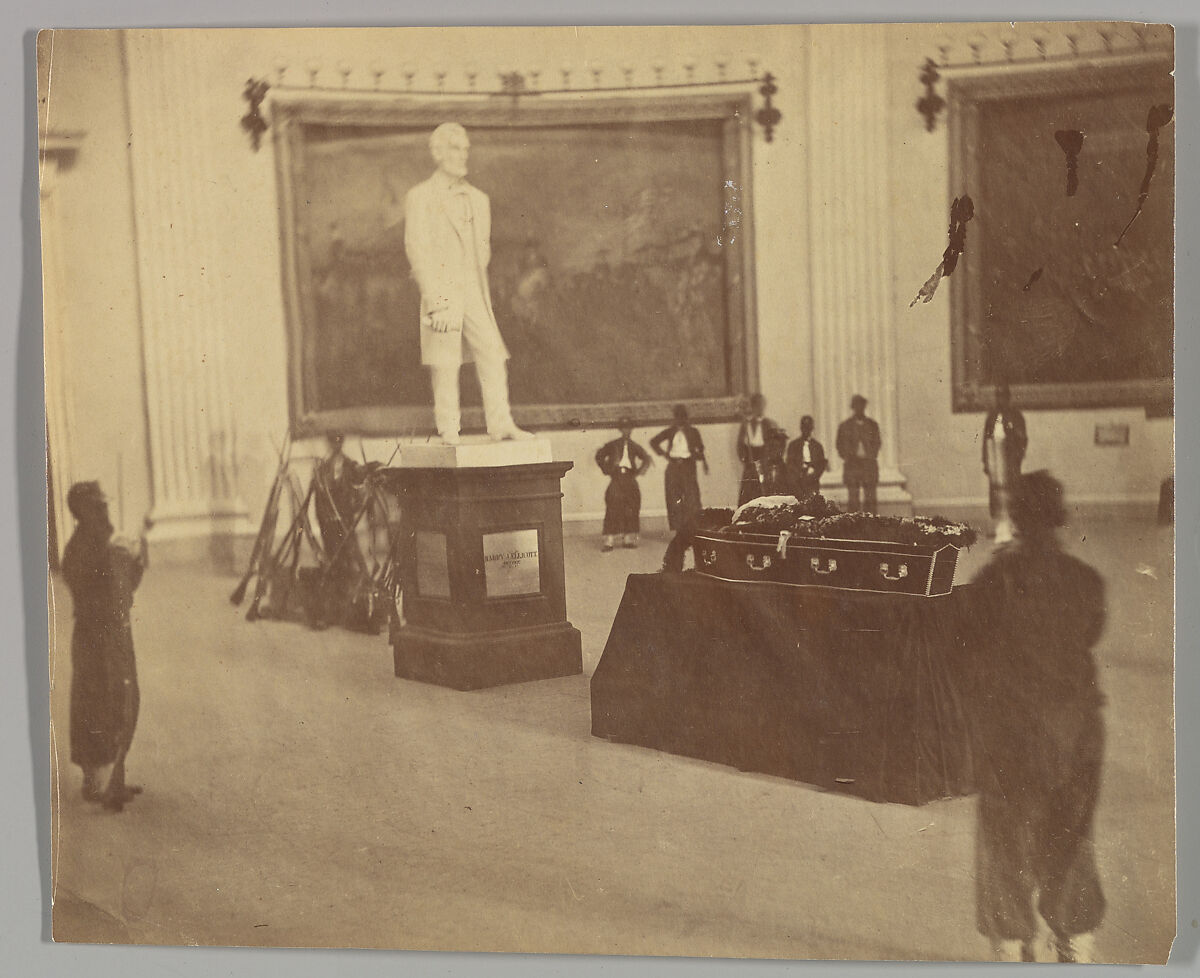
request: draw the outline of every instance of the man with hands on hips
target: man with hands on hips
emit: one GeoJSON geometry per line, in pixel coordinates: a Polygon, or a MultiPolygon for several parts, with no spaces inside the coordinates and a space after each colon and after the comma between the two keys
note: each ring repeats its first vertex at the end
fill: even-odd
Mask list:
{"type": "Polygon", "coordinates": [[[430,136],[430,150],[438,168],[428,179],[410,189],[405,200],[405,249],[421,295],[421,360],[430,370],[436,428],[443,443],[460,444],[459,372],[463,361],[475,361],[488,433],[496,440],[533,438],[514,423],[509,406],[507,364],[509,355],[495,319],[487,276],[490,259],[490,203],[486,194],[466,182],[469,136],[458,123],[443,123],[430,136]]]}

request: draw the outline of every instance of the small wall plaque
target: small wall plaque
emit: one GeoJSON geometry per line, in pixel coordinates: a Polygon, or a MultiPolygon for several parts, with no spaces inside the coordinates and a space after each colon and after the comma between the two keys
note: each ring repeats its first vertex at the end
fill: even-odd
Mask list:
{"type": "Polygon", "coordinates": [[[1129,446],[1130,426],[1124,423],[1110,423],[1108,424],[1097,424],[1095,428],[1094,443],[1098,446],[1129,446]]]}
{"type": "Polygon", "coordinates": [[[536,594],[541,592],[539,542],[539,534],[536,528],[483,534],[483,548],[486,597],[491,598],[536,594]]]}
{"type": "Polygon", "coordinates": [[[417,593],[422,597],[450,598],[446,535],[440,533],[425,531],[417,531],[416,536],[417,593]]]}

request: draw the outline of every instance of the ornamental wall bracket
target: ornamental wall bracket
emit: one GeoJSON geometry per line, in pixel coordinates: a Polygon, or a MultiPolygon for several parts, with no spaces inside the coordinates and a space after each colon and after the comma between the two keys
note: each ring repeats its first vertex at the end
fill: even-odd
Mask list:
{"type": "Polygon", "coordinates": [[[927,59],[920,74],[919,79],[925,87],[925,95],[915,103],[917,110],[924,117],[926,132],[934,132],[938,115],[942,112],[946,105],[945,100],[936,92],[936,85],[941,76],[933,59],[927,59]]]}
{"type": "Polygon", "coordinates": [[[756,121],[763,127],[765,141],[769,143],[773,142],[773,132],[782,119],[782,113],[773,105],[772,98],[778,91],[774,76],[768,72],[763,77],[760,92],[764,99],[764,103],[755,116],[756,121]]]}
{"type": "Polygon", "coordinates": [[[242,97],[249,103],[249,108],[246,114],[240,120],[241,126],[249,135],[253,150],[257,152],[261,145],[261,138],[268,128],[268,123],[261,113],[261,106],[270,88],[269,83],[264,80],[251,78],[246,82],[242,97]]]}
{"type": "Polygon", "coordinates": [[[602,66],[595,65],[586,70],[592,83],[572,84],[573,77],[582,81],[584,73],[565,68],[560,70],[561,84],[545,84],[547,76],[537,68],[528,71],[506,70],[498,73],[499,88],[491,89],[477,83],[480,74],[475,69],[465,72],[466,89],[446,85],[446,70],[435,71],[436,89],[413,84],[418,72],[411,67],[404,70],[404,88],[382,85],[385,70],[376,64],[370,70],[371,84],[366,86],[351,83],[355,69],[349,66],[339,66],[340,85],[319,84],[320,65],[309,63],[307,85],[289,84],[284,79],[289,66],[282,64],[276,66],[277,81],[273,86],[266,79],[249,78],[242,94],[249,107],[239,122],[250,138],[252,147],[256,152],[269,125],[261,106],[272,87],[276,95],[311,94],[320,97],[410,97],[449,98],[508,97],[514,110],[521,102],[535,96],[566,96],[647,93],[683,93],[687,91],[720,88],[757,86],[763,102],[752,118],[762,127],[765,141],[770,143],[783,116],[773,100],[779,91],[776,78],[772,73],[757,74],[757,59],[749,60],[750,75],[731,78],[724,60],[718,63],[718,78],[706,80],[696,80],[694,63],[685,64],[685,80],[668,80],[666,65],[653,65],[654,83],[637,83],[637,67],[622,65],[618,83],[611,83],[602,66]]]}
{"type": "Polygon", "coordinates": [[[536,94],[527,84],[525,76],[517,70],[500,74],[501,90],[494,94],[511,96],[515,99],[523,95],[536,94]]]}
{"type": "Polygon", "coordinates": [[[1117,33],[1103,25],[1091,31],[1081,24],[1070,32],[1056,30],[1022,39],[1014,34],[990,39],[977,34],[965,43],[970,50],[970,59],[955,61],[950,56],[953,47],[949,41],[939,44],[940,59],[927,58],[918,72],[925,94],[915,102],[915,108],[924,119],[926,131],[934,132],[937,119],[948,103],[937,93],[937,83],[941,78],[980,72],[993,74],[1014,69],[1068,69],[1081,65],[1098,68],[1103,64],[1141,64],[1148,60],[1174,62],[1174,33],[1157,25],[1130,25],[1135,39],[1130,39],[1125,32],[1117,33]]]}

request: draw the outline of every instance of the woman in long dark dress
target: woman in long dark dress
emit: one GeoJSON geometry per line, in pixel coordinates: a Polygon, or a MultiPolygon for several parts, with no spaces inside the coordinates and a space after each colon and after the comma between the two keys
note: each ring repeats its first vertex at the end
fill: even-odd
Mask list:
{"type": "Polygon", "coordinates": [[[142,578],[145,558],[111,541],[113,532],[104,495],[96,481],[74,484],[68,495],[68,507],[79,523],[64,551],[61,571],[72,596],[75,620],[72,642],[72,678],[70,702],[70,758],[83,770],[83,797],[117,811],[141,789],[125,784],[125,757],[131,744],[139,709],[140,699],[130,621],[133,593],[142,578]],[[113,765],[106,789],[100,790],[100,769],[113,765]]]}
{"type": "Polygon", "coordinates": [[[640,525],[641,495],[637,480],[650,466],[650,460],[645,450],[632,439],[633,424],[629,419],[621,419],[618,424],[620,437],[605,444],[596,453],[595,462],[610,481],[605,493],[606,508],[602,531],[603,535],[602,551],[613,551],[617,536],[622,537],[622,545],[627,548],[636,548],[640,525]]]}

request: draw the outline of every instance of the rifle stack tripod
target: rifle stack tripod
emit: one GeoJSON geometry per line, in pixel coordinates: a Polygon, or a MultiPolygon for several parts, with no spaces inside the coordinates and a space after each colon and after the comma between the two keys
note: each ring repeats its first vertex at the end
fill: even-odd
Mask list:
{"type": "Polygon", "coordinates": [[[317,629],[336,624],[377,635],[397,615],[399,581],[393,556],[393,528],[387,498],[378,485],[379,463],[356,463],[342,456],[338,466],[333,464],[340,450],[315,465],[306,491],[299,477],[290,471],[292,442],[289,434],[280,450],[276,473],[245,574],[230,596],[231,603],[241,606],[252,583],[253,591],[246,617],[252,623],[260,618],[304,620],[317,629]],[[290,524],[277,542],[277,529],[284,495],[289,499],[290,524]],[[360,546],[360,532],[366,535],[366,556],[360,546]]]}

